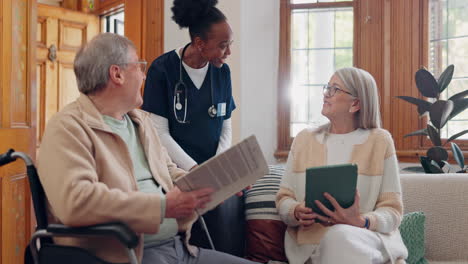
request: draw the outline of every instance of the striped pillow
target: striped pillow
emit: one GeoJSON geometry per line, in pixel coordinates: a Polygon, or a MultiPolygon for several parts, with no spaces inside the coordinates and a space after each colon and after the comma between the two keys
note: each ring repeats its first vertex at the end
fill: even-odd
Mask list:
{"type": "Polygon", "coordinates": [[[284,251],[284,235],[286,230],[286,226],[280,219],[275,204],[276,194],[278,191],[282,176],[284,173],[284,165],[269,165],[269,173],[260,179],[253,185],[251,189],[246,192],[245,197],[246,217],[247,221],[246,232],[246,258],[258,262],[265,263],[271,260],[276,261],[287,261],[284,251]]]}
{"type": "Polygon", "coordinates": [[[270,165],[269,168],[269,174],[268,174],[261,178],[253,185],[251,189],[246,192],[245,199],[246,220],[259,219],[263,219],[280,220],[276,207],[275,203],[276,195],[279,189],[280,182],[285,169],[283,165],[270,165]]]}

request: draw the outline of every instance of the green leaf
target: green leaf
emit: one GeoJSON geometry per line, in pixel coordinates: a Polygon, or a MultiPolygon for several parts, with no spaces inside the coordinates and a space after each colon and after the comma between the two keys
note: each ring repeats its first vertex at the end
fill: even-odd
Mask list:
{"type": "Polygon", "coordinates": [[[451,146],[454,157],[458,165],[463,169],[464,167],[464,157],[462,152],[458,145],[455,143],[451,142],[451,146]]]}
{"type": "Polygon", "coordinates": [[[468,97],[468,88],[467,90],[463,91],[452,96],[447,100],[451,100],[453,101],[458,99],[462,99],[466,97],[467,95],[468,97]]]}
{"type": "MultiPolygon", "coordinates": [[[[454,168],[446,161],[444,159],[442,162],[447,168],[446,172],[449,173],[450,173],[450,170],[454,168]]],[[[442,167],[444,167],[443,165],[442,167]]]]}
{"type": "Polygon", "coordinates": [[[432,104],[433,103],[428,102],[428,101],[417,98],[406,96],[397,96],[397,98],[399,98],[413,104],[418,106],[418,112],[420,116],[424,115],[430,108],[432,104]]]}
{"type": "Polygon", "coordinates": [[[431,172],[432,173],[444,173],[444,172],[437,163],[436,161],[432,160],[429,165],[431,172]]]}
{"type": "Polygon", "coordinates": [[[448,152],[443,148],[439,146],[437,146],[429,148],[426,154],[430,159],[439,163],[448,159],[448,152]]]}
{"type": "Polygon", "coordinates": [[[439,100],[430,106],[430,119],[432,124],[438,129],[442,128],[446,123],[449,119],[450,115],[452,112],[454,107],[454,103],[451,101],[439,100]]]}
{"type": "Polygon", "coordinates": [[[442,146],[441,141],[439,133],[432,125],[428,124],[427,126],[427,130],[429,137],[431,140],[434,146],[442,146]]]}
{"type": "Polygon", "coordinates": [[[420,156],[420,158],[419,156],[420,162],[423,168],[426,173],[431,173],[430,167],[430,163],[431,161],[428,157],[424,156],[420,156]]]}
{"type": "Polygon", "coordinates": [[[449,120],[450,120],[460,113],[464,111],[464,110],[468,108],[468,98],[464,98],[462,99],[457,99],[453,101],[454,105],[452,112],[450,113],[449,120]]]}
{"type": "Polygon", "coordinates": [[[403,169],[404,171],[415,172],[420,173],[425,172],[424,168],[420,166],[410,166],[412,167],[407,167],[403,169]]]}
{"type": "Polygon", "coordinates": [[[467,133],[468,133],[468,130],[463,130],[465,131],[462,131],[454,135],[453,135],[448,139],[447,140],[444,145],[448,143],[453,140],[454,140],[459,137],[467,133]]]}
{"type": "Polygon", "coordinates": [[[418,89],[421,93],[423,96],[431,98],[437,98],[439,94],[439,88],[437,82],[434,77],[431,73],[424,69],[421,69],[416,72],[415,77],[416,84],[418,89]]]}
{"type": "Polygon", "coordinates": [[[454,70],[454,65],[452,64],[453,65],[449,65],[440,76],[438,80],[439,92],[440,93],[442,93],[447,87],[451,81],[453,76],[454,70]]]}
{"type": "Polygon", "coordinates": [[[405,135],[404,134],[404,138],[417,135],[423,135],[427,136],[428,135],[427,128],[423,128],[425,129],[418,130],[405,135]]]}

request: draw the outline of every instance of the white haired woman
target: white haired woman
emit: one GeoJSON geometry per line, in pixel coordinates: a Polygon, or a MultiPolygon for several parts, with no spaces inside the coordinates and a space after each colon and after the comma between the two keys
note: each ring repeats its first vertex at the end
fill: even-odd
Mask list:
{"type": "Polygon", "coordinates": [[[398,228],[402,218],[403,207],[397,160],[393,141],[389,132],[381,128],[378,93],[374,78],[366,71],[356,68],[343,68],[337,70],[323,90],[324,96],[322,114],[329,119],[329,123],[317,129],[305,129],[298,134],[293,142],[276,202],[281,218],[288,226],[285,236],[285,251],[290,264],[317,263],[323,264],[346,263],[404,263],[408,251],[402,241],[398,228]],[[316,203],[328,217],[320,216],[304,205],[305,189],[305,169],[311,167],[355,162],[358,166],[357,190],[354,204],[345,210],[328,194],[323,194],[335,207],[334,211],[328,210],[320,202],[316,203]]]}

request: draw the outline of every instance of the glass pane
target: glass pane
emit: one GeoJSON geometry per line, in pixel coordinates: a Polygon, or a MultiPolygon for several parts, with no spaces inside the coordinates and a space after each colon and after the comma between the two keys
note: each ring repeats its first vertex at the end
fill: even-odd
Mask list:
{"type": "Polygon", "coordinates": [[[115,33],[120,35],[124,35],[124,12],[122,11],[111,15],[101,17],[101,27],[103,31],[104,32],[108,32],[115,33]]]}
{"type": "Polygon", "coordinates": [[[434,75],[434,76],[438,77],[448,65],[447,66],[448,56],[447,52],[448,50],[448,41],[444,40],[439,40],[431,42],[430,41],[429,52],[429,69],[434,75]]]}
{"type": "Polygon", "coordinates": [[[334,48],[334,40],[335,34],[333,34],[335,26],[335,13],[329,9],[313,9],[309,11],[309,22],[310,28],[308,32],[309,39],[308,48],[334,48]]]}
{"type": "Polygon", "coordinates": [[[430,20],[429,23],[430,26],[429,35],[430,40],[438,39],[447,38],[447,11],[448,7],[447,0],[430,0],[429,15],[430,20]]]}
{"type": "Polygon", "coordinates": [[[291,108],[291,122],[296,123],[298,122],[307,123],[308,119],[308,106],[309,108],[308,101],[308,91],[309,87],[305,85],[293,85],[291,88],[291,103],[294,107],[291,108]]]}
{"type": "MultiPolygon", "coordinates": [[[[468,1],[464,0],[430,0],[429,13],[429,38],[430,42],[429,49],[429,68],[434,74],[437,79],[449,64],[455,64],[454,77],[450,85],[442,95],[442,99],[446,99],[455,94],[464,91],[468,89],[468,16],[466,16],[468,9],[468,1]]],[[[442,131],[442,137],[447,138],[468,128],[468,111],[464,111],[448,122],[442,131]]],[[[468,139],[468,135],[465,135],[459,139],[468,139]]]]}
{"type": "Polygon", "coordinates": [[[446,9],[447,15],[447,22],[448,36],[451,37],[468,36],[468,19],[467,15],[468,11],[468,1],[464,0],[448,0],[447,7],[448,5],[447,11],[446,9]]]}
{"type": "Polygon", "coordinates": [[[353,35],[353,23],[350,23],[350,21],[353,21],[353,15],[351,7],[350,9],[344,9],[335,13],[336,14],[335,19],[335,25],[338,30],[339,34],[334,34],[336,35],[335,46],[338,47],[352,47],[353,35]]]}
{"type": "Polygon", "coordinates": [[[307,32],[309,31],[308,12],[307,10],[294,10],[292,13],[291,22],[293,26],[291,27],[292,31],[291,37],[292,41],[291,45],[293,49],[303,49],[308,47],[309,38],[307,32]]]}
{"type": "Polygon", "coordinates": [[[335,52],[335,69],[337,69],[345,67],[351,67],[352,65],[352,60],[353,52],[352,48],[347,48],[349,49],[336,49],[335,52]]]}
{"type": "Polygon", "coordinates": [[[468,89],[468,79],[466,78],[462,78],[464,79],[452,79],[451,83],[450,84],[446,90],[447,92],[444,98],[448,98],[455,94],[459,93],[468,89]]]}
{"type": "Polygon", "coordinates": [[[309,89],[309,115],[308,119],[310,128],[311,127],[318,127],[324,124],[329,120],[321,114],[322,109],[323,105],[323,100],[322,85],[318,86],[310,86],[309,89]]]}
{"type": "Polygon", "coordinates": [[[309,51],[309,85],[323,85],[327,83],[335,71],[334,58],[334,49],[320,49],[314,50],[309,51]]]}
{"type": "MultiPolygon", "coordinates": [[[[447,125],[447,129],[449,137],[450,136],[460,132],[466,130],[468,126],[468,119],[464,119],[466,120],[450,121],[447,125]]],[[[464,139],[468,139],[468,134],[466,134],[462,136],[458,138],[457,139],[457,140],[464,139]]],[[[448,137],[446,133],[442,133],[443,136],[447,138],[449,138],[448,137]]]]}
{"type": "Polygon", "coordinates": [[[449,39],[448,42],[448,63],[455,65],[454,77],[468,77],[468,36],[463,38],[449,39]]]}
{"type": "Polygon", "coordinates": [[[291,0],[292,5],[293,4],[297,4],[310,3],[317,3],[317,0],[291,0]]]}
{"type": "Polygon", "coordinates": [[[322,86],[328,82],[330,78],[337,68],[353,66],[353,12],[352,8],[332,8],[322,9],[304,9],[292,11],[291,37],[292,41],[291,60],[291,76],[292,84],[290,97],[291,95],[291,136],[295,136],[299,131],[308,126],[317,127],[327,122],[327,119],[321,115],[323,101],[322,90],[322,86]]]}
{"type": "Polygon", "coordinates": [[[308,59],[309,61],[308,51],[306,50],[293,50],[291,56],[292,59],[291,64],[292,64],[291,71],[291,80],[294,85],[305,85],[309,82],[308,75],[309,66],[308,59]]]}

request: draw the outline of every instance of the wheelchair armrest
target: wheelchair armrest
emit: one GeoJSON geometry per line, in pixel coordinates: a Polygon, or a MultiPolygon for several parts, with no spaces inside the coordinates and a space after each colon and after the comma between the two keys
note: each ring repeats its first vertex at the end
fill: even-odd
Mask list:
{"type": "Polygon", "coordinates": [[[78,227],[71,227],[60,224],[49,224],[46,231],[55,234],[74,236],[108,236],[117,238],[121,243],[130,249],[135,248],[138,244],[139,240],[139,236],[124,223],[114,222],[116,223],[109,223],[90,226],[78,227]]]}

